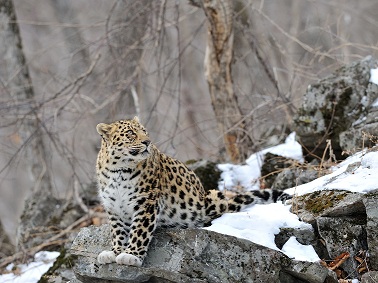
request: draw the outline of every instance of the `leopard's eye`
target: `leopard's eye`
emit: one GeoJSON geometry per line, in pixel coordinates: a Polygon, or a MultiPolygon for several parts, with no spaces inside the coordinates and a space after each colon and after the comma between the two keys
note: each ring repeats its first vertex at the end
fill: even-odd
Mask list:
{"type": "Polygon", "coordinates": [[[126,134],[127,140],[128,138],[131,142],[132,141],[134,140],[136,136],[134,132],[135,131],[129,130],[127,132],[126,130],[126,134]]]}

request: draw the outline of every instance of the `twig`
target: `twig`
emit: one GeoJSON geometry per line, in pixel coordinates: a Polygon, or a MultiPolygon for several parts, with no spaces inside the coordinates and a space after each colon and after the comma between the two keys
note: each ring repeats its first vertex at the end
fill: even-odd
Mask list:
{"type": "Polygon", "coordinates": [[[343,254],[336,258],[334,262],[330,263],[335,265],[329,266],[329,269],[333,271],[342,265],[350,256],[350,254],[348,253],[343,253],[343,254]]]}
{"type": "Polygon", "coordinates": [[[74,193],[74,197],[79,206],[82,208],[85,213],[89,213],[89,209],[88,208],[84,203],[79,193],[79,190],[78,181],[75,175],[74,179],[74,183],[73,187],[74,193]]]}
{"type": "Polygon", "coordinates": [[[133,98],[136,114],[139,118],[140,116],[140,108],[138,95],[137,93],[134,85],[132,85],[131,88],[131,93],[133,98]]]}

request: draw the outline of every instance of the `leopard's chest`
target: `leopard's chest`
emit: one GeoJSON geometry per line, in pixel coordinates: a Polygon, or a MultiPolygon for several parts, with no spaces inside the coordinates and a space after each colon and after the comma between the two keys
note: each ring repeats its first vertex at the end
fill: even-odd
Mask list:
{"type": "Polygon", "coordinates": [[[101,188],[100,186],[99,195],[107,212],[118,216],[124,219],[131,219],[133,214],[135,210],[135,206],[137,202],[139,195],[139,189],[137,185],[140,178],[135,177],[131,174],[119,173],[121,172],[114,173],[110,173],[107,174],[109,177],[106,183],[101,188]]]}

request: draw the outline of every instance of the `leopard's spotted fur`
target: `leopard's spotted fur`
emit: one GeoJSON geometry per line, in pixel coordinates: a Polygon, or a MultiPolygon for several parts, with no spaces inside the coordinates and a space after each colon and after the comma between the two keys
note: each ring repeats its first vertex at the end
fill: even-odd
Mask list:
{"type": "Polygon", "coordinates": [[[100,196],[107,212],[112,229],[112,251],[104,251],[99,254],[98,261],[103,264],[114,262],[121,264],[140,266],[145,256],[154,231],[157,226],[164,227],[201,227],[212,220],[227,212],[240,211],[244,206],[264,202],[271,202],[288,196],[277,191],[271,190],[248,192],[227,200],[221,191],[213,190],[205,192],[197,176],[181,162],[160,152],[150,141],[148,134],[136,116],[133,120],[123,120],[108,124],[97,124],[97,131],[102,137],[102,144],[97,160],[97,176],[100,196]]]}

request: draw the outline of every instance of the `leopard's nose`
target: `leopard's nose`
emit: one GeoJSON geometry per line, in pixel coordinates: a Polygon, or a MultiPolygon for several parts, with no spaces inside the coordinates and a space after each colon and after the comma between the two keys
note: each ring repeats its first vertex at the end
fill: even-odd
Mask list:
{"type": "Polygon", "coordinates": [[[149,146],[151,142],[150,140],[145,140],[141,142],[143,144],[147,146],[149,146]]]}

